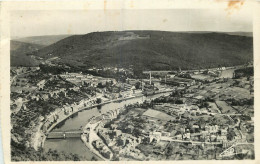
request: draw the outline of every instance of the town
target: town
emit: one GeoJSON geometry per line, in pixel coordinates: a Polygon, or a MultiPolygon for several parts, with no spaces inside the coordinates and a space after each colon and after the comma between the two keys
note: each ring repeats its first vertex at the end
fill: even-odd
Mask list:
{"type": "Polygon", "coordinates": [[[62,122],[82,110],[86,110],[114,102],[120,102],[129,99],[158,94],[162,95],[139,102],[128,104],[123,107],[109,110],[91,118],[80,131],[81,138],[84,143],[95,155],[104,160],[189,160],[194,159],[198,160],[211,159],[254,159],[254,84],[252,63],[234,67],[222,67],[209,69],[193,70],[159,71],[151,71],[143,70],[142,76],[137,77],[131,68],[127,69],[116,67],[91,68],[86,72],[52,71],[53,64],[50,62],[38,67],[11,67],[11,123],[12,127],[11,136],[12,142],[28,147],[32,147],[36,150],[43,148],[45,142],[50,136],[51,131],[62,122]],[[112,76],[101,76],[105,73],[112,76]]]}
{"type": "Polygon", "coordinates": [[[202,162],[258,162],[257,140],[258,136],[257,125],[257,98],[258,62],[255,21],[256,9],[257,4],[253,1],[242,1],[194,2],[161,1],[157,4],[138,1],[99,1],[87,0],[70,3],[66,2],[12,3],[1,3],[3,18],[3,31],[1,55],[2,60],[1,95],[1,107],[3,158],[4,163],[21,162],[54,162],[81,161],[126,162],[130,161],[202,162]]]}

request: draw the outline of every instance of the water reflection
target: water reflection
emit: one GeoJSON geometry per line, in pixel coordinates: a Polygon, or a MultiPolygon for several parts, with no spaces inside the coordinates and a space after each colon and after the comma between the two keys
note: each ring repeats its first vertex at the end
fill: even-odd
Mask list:
{"type": "MultiPolygon", "coordinates": [[[[111,103],[100,106],[97,107],[84,110],[81,111],[64,121],[59,124],[54,130],[55,131],[66,131],[74,129],[80,129],[86,125],[90,118],[94,116],[98,116],[111,110],[114,109],[123,107],[129,104],[137,103],[141,103],[146,100],[156,98],[165,94],[157,94],[159,95],[155,95],[146,97],[139,97],[118,102],[111,103]]],[[[59,151],[64,151],[64,152],[77,154],[84,157],[86,161],[87,160],[92,160],[90,159],[94,156],[96,157],[91,151],[87,149],[87,148],[80,139],[81,138],[69,138],[65,139],[50,139],[45,141],[44,150],[53,149],[59,151]]],[[[166,93],[166,94],[170,94],[171,93],[166,93]]]]}

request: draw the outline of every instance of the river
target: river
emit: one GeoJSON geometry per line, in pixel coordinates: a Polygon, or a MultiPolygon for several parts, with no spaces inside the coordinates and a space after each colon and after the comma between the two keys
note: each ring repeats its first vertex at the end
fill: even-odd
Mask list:
{"type": "MultiPolygon", "coordinates": [[[[105,113],[110,110],[118,108],[123,107],[126,105],[135,103],[139,102],[140,103],[148,99],[153,99],[159,97],[163,95],[168,95],[171,93],[167,92],[169,93],[163,93],[145,97],[146,96],[125,100],[120,102],[116,102],[103,105],[99,110],[97,107],[80,111],[71,117],[69,118],[60,125],[56,127],[53,131],[64,131],[76,129],[79,129],[87,124],[88,121],[91,117],[101,115],[99,114],[105,113]]],[[[44,148],[46,150],[50,149],[60,151],[64,151],[64,152],[77,154],[81,156],[86,160],[90,160],[94,155],[98,160],[102,160],[96,156],[84,145],[80,138],[67,138],[65,139],[48,139],[45,141],[44,148]]]]}

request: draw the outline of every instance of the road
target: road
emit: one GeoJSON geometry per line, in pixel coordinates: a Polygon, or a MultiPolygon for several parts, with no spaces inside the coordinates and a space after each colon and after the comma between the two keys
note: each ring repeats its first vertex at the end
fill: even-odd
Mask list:
{"type": "Polygon", "coordinates": [[[165,141],[176,142],[185,143],[200,144],[214,144],[214,145],[218,144],[222,144],[222,142],[202,142],[198,141],[186,140],[179,140],[173,139],[170,137],[161,137],[161,140],[165,141]]]}
{"type": "Polygon", "coordinates": [[[93,124],[89,123],[84,127],[83,132],[84,134],[82,135],[82,139],[86,146],[95,154],[99,157],[106,161],[109,159],[107,159],[101,155],[99,151],[95,149],[93,145],[92,144],[93,141],[99,140],[103,142],[103,140],[99,137],[95,131],[95,130],[99,124],[101,122],[98,122],[93,124]],[[85,134],[89,133],[87,134],[89,134],[89,141],[87,141],[85,134]],[[89,130],[89,131],[87,130],[88,128],[89,130]]]}
{"type": "Polygon", "coordinates": [[[232,156],[236,154],[241,154],[239,153],[235,153],[234,147],[240,145],[254,145],[254,143],[242,142],[238,143],[235,143],[231,146],[225,150],[221,153],[220,154],[219,156],[221,157],[225,157],[232,156]]]}

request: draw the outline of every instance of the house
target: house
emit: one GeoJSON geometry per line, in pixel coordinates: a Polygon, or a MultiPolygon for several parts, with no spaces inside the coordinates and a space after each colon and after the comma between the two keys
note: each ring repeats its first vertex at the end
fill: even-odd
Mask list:
{"type": "Polygon", "coordinates": [[[132,85],[132,86],[136,84],[136,83],[140,81],[136,79],[132,79],[128,78],[126,80],[128,84],[132,85]]]}
{"type": "Polygon", "coordinates": [[[213,134],[210,136],[210,141],[213,142],[216,140],[217,136],[213,134]]]}
{"type": "Polygon", "coordinates": [[[215,125],[211,126],[207,125],[205,126],[205,130],[209,132],[210,133],[217,133],[219,129],[218,126],[219,125],[215,125]]]}
{"type": "Polygon", "coordinates": [[[205,138],[205,142],[210,142],[210,136],[206,136],[205,138]]]}
{"type": "Polygon", "coordinates": [[[221,136],[226,136],[227,134],[227,130],[225,129],[221,129],[221,136]]]}
{"type": "Polygon", "coordinates": [[[203,100],[205,98],[203,96],[199,95],[195,97],[194,98],[198,100],[203,100]]]}
{"type": "Polygon", "coordinates": [[[31,96],[31,100],[34,100],[39,101],[39,96],[33,95],[31,96]]]}
{"type": "Polygon", "coordinates": [[[46,80],[41,80],[41,81],[37,83],[37,87],[40,89],[43,89],[44,85],[46,80]]]}
{"type": "Polygon", "coordinates": [[[205,138],[206,138],[207,135],[208,137],[209,132],[207,131],[201,131],[202,137],[205,138]]]}
{"type": "Polygon", "coordinates": [[[11,87],[11,92],[21,93],[20,94],[23,92],[22,89],[13,89],[13,87],[11,87]]]}
{"type": "Polygon", "coordinates": [[[22,104],[21,110],[28,110],[25,104],[22,104]]]}
{"type": "Polygon", "coordinates": [[[122,131],[120,130],[115,130],[115,133],[117,137],[121,135],[122,135],[122,131]]]}
{"type": "Polygon", "coordinates": [[[188,131],[187,133],[183,134],[183,139],[188,139],[188,141],[191,137],[191,135],[188,131]]]}
{"type": "Polygon", "coordinates": [[[233,131],[235,132],[235,136],[232,138],[235,140],[241,140],[242,138],[240,132],[236,129],[233,131]]]}
{"type": "Polygon", "coordinates": [[[42,94],[41,97],[44,101],[48,100],[49,98],[48,94],[42,94]]]}
{"type": "Polygon", "coordinates": [[[227,137],[225,136],[217,136],[216,141],[219,142],[223,142],[227,141],[227,137]]]}
{"type": "Polygon", "coordinates": [[[154,139],[156,142],[159,142],[161,138],[162,134],[159,132],[150,132],[149,135],[149,139],[151,143],[154,139]]]}
{"type": "Polygon", "coordinates": [[[192,127],[194,129],[199,129],[200,128],[199,125],[194,124],[192,127]]]}
{"type": "Polygon", "coordinates": [[[164,136],[169,137],[171,134],[172,133],[166,132],[161,132],[161,135],[164,136]]]}
{"type": "Polygon", "coordinates": [[[80,88],[75,86],[71,88],[68,89],[75,91],[79,91],[80,88]]]}

